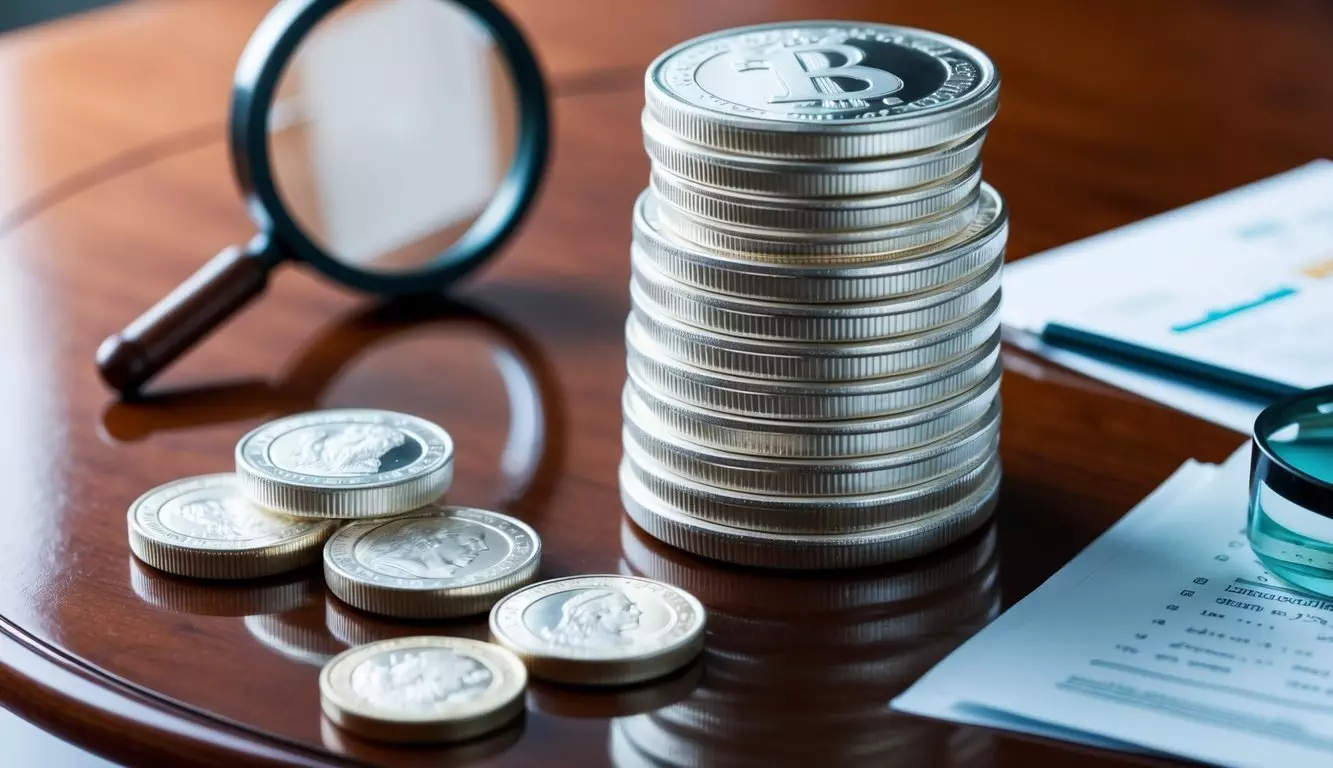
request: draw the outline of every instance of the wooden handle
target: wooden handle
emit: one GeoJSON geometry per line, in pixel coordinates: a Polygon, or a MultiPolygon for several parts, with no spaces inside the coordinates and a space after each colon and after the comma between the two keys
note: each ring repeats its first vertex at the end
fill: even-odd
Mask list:
{"type": "Polygon", "coordinates": [[[233,245],[219,253],[183,283],[121,331],[107,338],[99,347],[96,357],[98,369],[103,379],[110,387],[123,394],[132,394],[155,375],[264,290],[271,263],[259,255],[233,245]]]}

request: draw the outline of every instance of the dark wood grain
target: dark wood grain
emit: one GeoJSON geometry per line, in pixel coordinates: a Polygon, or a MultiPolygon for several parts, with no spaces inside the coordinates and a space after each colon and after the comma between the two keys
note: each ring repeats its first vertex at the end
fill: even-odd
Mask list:
{"type": "Polygon", "coordinates": [[[908,2],[816,0],[507,1],[538,47],[555,88],[555,160],[540,204],[503,257],[451,302],[376,307],[293,267],[280,269],[263,299],[165,373],[143,402],[117,403],[92,366],[97,343],[154,302],[220,249],[253,233],[231,179],[223,139],[230,70],[266,3],[260,0],[139,1],[0,39],[7,127],[0,134],[6,181],[0,188],[0,478],[7,493],[0,517],[0,702],[60,736],[129,765],[311,765],[315,764],[593,766],[611,761],[613,718],[696,701],[701,690],[782,692],[753,702],[751,717],[719,735],[689,737],[691,748],[829,763],[850,740],[866,746],[879,764],[1120,765],[1123,757],[873,715],[893,692],[1005,605],[1031,590],[1188,458],[1219,460],[1243,438],[1065,372],[1013,350],[1005,353],[1004,487],[996,526],[944,554],[894,568],[813,578],[721,568],[650,542],[623,521],[616,487],[631,203],[648,178],[638,128],[642,67],[664,47],[696,34],[735,24],[814,16],[889,21],[940,30],[973,42],[995,57],[1004,78],[1003,107],[985,147],[985,175],[1012,204],[1011,257],[1015,258],[1189,202],[1333,152],[1333,82],[1322,66],[1333,43],[1333,7],[1313,2],[908,2]],[[414,631],[480,636],[481,620],[426,626],[381,621],[336,604],[311,572],[240,589],[174,580],[135,565],[125,543],[125,506],[145,489],[180,476],[228,469],[235,439],[262,420],[310,408],[352,405],[406,410],[445,424],[460,445],[453,502],[507,509],[536,525],[545,540],[544,576],[636,570],[688,582],[717,614],[703,667],[659,688],[604,695],[540,685],[523,722],[489,739],[449,750],[401,750],[358,742],[321,726],[315,683],[319,662],[351,643],[414,631]],[[953,605],[958,619],[892,645],[845,648],[801,619],[820,613],[833,628],[953,605]],[[928,595],[859,608],[829,604],[831,586],[873,591],[969,556],[981,558],[928,595]],[[510,431],[509,395],[515,365],[530,372],[542,405],[541,440],[529,451],[510,431]],[[848,680],[848,669],[882,670],[901,660],[903,676],[848,680]],[[815,705],[831,699],[840,708],[836,726],[815,705]],[[874,752],[907,733],[916,747],[874,752]],[[796,732],[809,743],[773,752],[796,732]]]}

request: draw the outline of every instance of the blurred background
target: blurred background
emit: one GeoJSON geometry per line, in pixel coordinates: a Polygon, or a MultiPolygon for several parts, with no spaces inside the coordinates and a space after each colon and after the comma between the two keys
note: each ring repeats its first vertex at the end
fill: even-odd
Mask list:
{"type": "Polygon", "coordinates": [[[0,0],[0,32],[61,17],[70,14],[119,2],[121,0],[0,0]]]}

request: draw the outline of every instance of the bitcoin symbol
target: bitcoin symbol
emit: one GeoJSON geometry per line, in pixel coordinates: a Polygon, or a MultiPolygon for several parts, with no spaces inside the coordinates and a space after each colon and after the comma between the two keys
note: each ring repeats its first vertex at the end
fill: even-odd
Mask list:
{"type": "Polygon", "coordinates": [[[737,70],[742,72],[765,68],[773,72],[785,89],[785,93],[770,96],[769,102],[775,104],[832,101],[858,101],[863,103],[869,100],[887,97],[903,88],[904,84],[900,78],[888,72],[860,64],[866,53],[855,46],[842,43],[822,42],[741,54],[741,59],[736,62],[737,70]],[[833,78],[851,79],[865,84],[865,88],[846,92],[833,78]],[[829,54],[842,57],[842,63],[835,65],[829,54]]]}

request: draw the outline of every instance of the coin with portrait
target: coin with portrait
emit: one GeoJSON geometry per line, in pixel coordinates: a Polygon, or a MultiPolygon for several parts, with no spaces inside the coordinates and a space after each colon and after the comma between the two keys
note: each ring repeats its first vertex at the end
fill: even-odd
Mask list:
{"type": "Polygon", "coordinates": [[[452,439],[444,429],[424,419],[410,415],[371,409],[343,409],[311,412],[283,418],[261,426],[242,438],[236,448],[236,466],[245,496],[258,505],[299,517],[354,518],[381,516],[406,511],[437,500],[452,481],[454,449],[452,439]]]}
{"type": "Polygon", "coordinates": [[[527,674],[522,662],[512,653],[496,645],[462,638],[430,636],[392,639],[352,648],[329,661],[320,674],[321,706],[326,718],[338,727],[367,738],[406,743],[442,742],[466,739],[499,728],[522,712],[527,674]]]}
{"type": "Polygon", "coordinates": [[[540,563],[541,548],[539,536],[528,524],[509,516],[479,508],[429,506],[391,517],[359,521],[343,527],[326,543],[324,557],[326,581],[334,595],[356,608],[378,614],[417,619],[449,618],[486,612],[501,596],[531,581],[540,563]]]}
{"type": "Polygon", "coordinates": [[[144,563],[176,575],[224,579],[253,578],[292,570],[317,560],[321,546],[338,525],[333,521],[299,519],[262,510],[242,497],[235,474],[225,473],[180,479],[152,489],[132,503],[127,514],[130,548],[144,563]]]}
{"type": "Polygon", "coordinates": [[[562,578],[538,583],[516,591],[497,603],[490,614],[491,636],[524,659],[533,675],[560,682],[600,685],[625,684],[659,677],[686,665],[701,650],[706,613],[699,601],[683,590],[649,579],[611,575],[562,578]]]}

